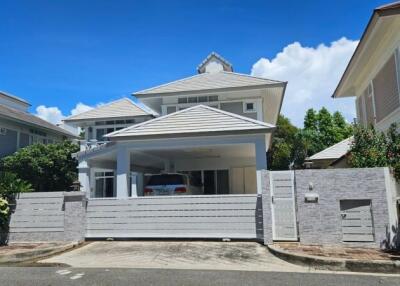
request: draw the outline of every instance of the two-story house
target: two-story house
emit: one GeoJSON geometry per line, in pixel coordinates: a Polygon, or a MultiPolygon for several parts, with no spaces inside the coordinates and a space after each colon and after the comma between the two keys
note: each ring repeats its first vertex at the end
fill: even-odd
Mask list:
{"type": "Polygon", "coordinates": [[[376,8],[373,13],[358,45],[333,95],[334,98],[355,97],[356,99],[357,121],[364,126],[373,125],[379,130],[385,131],[392,123],[396,123],[400,124],[400,3],[398,2],[376,8]]]}
{"type": "Polygon", "coordinates": [[[0,158],[11,154],[19,149],[35,143],[42,143],[47,144],[59,142],[65,139],[72,139],[77,138],[77,136],[68,131],[50,123],[28,112],[30,104],[25,100],[5,92],[0,92],[0,158]]]}
{"type": "MultiPolygon", "coordinates": [[[[233,72],[232,65],[216,53],[212,53],[198,66],[196,75],[137,92],[133,94],[148,107],[160,115],[155,118],[135,123],[127,128],[101,131],[97,132],[96,122],[106,122],[110,119],[102,106],[89,112],[99,115],[86,126],[87,139],[93,138],[104,141],[99,135],[104,136],[108,142],[97,147],[92,147],[77,154],[79,161],[79,176],[82,188],[91,197],[113,196],[120,197],[139,196],[143,195],[144,175],[165,172],[187,173],[201,184],[203,194],[253,194],[261,191],[261,171],[267,168],[266,155],[281,106],[287,82],[276,81],[233,72]]],[[[87,112],[83,117],[68,118],[69,123],[73,120],[89,120],[87,112]]],[[[116,113],[127,103],[120,103],[121,106],[115,109],[116,113]]]]}

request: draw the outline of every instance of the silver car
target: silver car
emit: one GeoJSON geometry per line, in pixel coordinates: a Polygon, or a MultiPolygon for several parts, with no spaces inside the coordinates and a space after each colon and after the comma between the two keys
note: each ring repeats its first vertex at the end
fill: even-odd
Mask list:
{"type": "Polygon", "coordinates": [[[151,196],[174,195],[191,195],[197,193],[197,188],[190,185],[190,181],[188,175],[184,174],[174,173],[167,173],[165,174],[159,174],[151,175],[144,189],[144,196],[151,196]]]}

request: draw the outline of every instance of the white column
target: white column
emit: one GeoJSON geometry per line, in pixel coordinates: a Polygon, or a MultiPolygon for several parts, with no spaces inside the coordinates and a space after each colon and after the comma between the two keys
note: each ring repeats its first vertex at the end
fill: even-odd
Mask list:
{"type": "Polygon", "coordinates": [[[138,175],[140,175],[136,172],[132,172],[130,173],[131,179],[131,197],[138,197],[138,187],[139,189],[138,182],[138,175]]]}
{"type": "Polygon", "coordinates": [[[117,198],[127,198],[128,196],[129,185],[130,167],[130,154],[127,149],[126,147],[120,146],[119,146],[117,150],[117,173],[116,171],[117,183],[116,185],[117,189],[117,198]]]}
{"type": "Polygon", "coordinates": [[[86,197],[89,197],[90,195],[90,168],[87,162],[88,161],[80,161],[78,165],[78,179],[80,183],[81,187],[80,189],[81,191],[86,193],[86,197]]]}
{"type": "Polygon", "coordinates": [[[265,137],[263,136],[256,140],[255,145],[256,168],[257,188],[257,194],[261,194],[262,192],[262,188],[264,181],[263,172],[267,169],[266,150],[266,144],[265,137]]]}

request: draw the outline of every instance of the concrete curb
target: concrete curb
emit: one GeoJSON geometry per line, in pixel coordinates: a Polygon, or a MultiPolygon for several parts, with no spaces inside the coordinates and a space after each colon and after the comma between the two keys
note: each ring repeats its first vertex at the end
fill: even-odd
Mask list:
{"type": "Polygon", "coordinates": [[[79,245],[81,243],[77,242],[73,242],[65,245],[49,247],[41,249],[32,250],[24,252],[11,254],[7,255],[0,255],[0,264],[13,263],[25,262],[26,261],[33,260],[44,257],[52,255],[69,250],[79,245]]]}
{"type": "Polygon", "coordinates": [[[330,258],[307,255],[289,252],[273,246],[271,245],[266,245],[270,252],[279,258],[291,263],[303,266],[312,267],[319,270],[341,271],[364,272],[386,273],[387,274],[391,273],[396,274],[400,274],[400,261],[393,261],[371,260],[369,261],[352,259],[330,258]]]}

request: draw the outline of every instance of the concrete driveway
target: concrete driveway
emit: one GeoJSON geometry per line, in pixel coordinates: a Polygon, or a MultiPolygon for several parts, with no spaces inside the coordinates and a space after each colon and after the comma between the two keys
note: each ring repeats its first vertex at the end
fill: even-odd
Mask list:
{"type": "Polygon", "coordinates": [[[223,242],[201,241],[180,241],[176,242],[166,241],[119,241],[105,242],[93,242],[80,248],[40,261],[44,263],[62,263],[67,264],[73,267],[100,268],[150,268],[181,269],[226,270],[267,271],[279,271],[302,272],[307,271],[307,268],[294,265],[281,260],[269,253],[266,247],[254,242],[223,242]]]}

